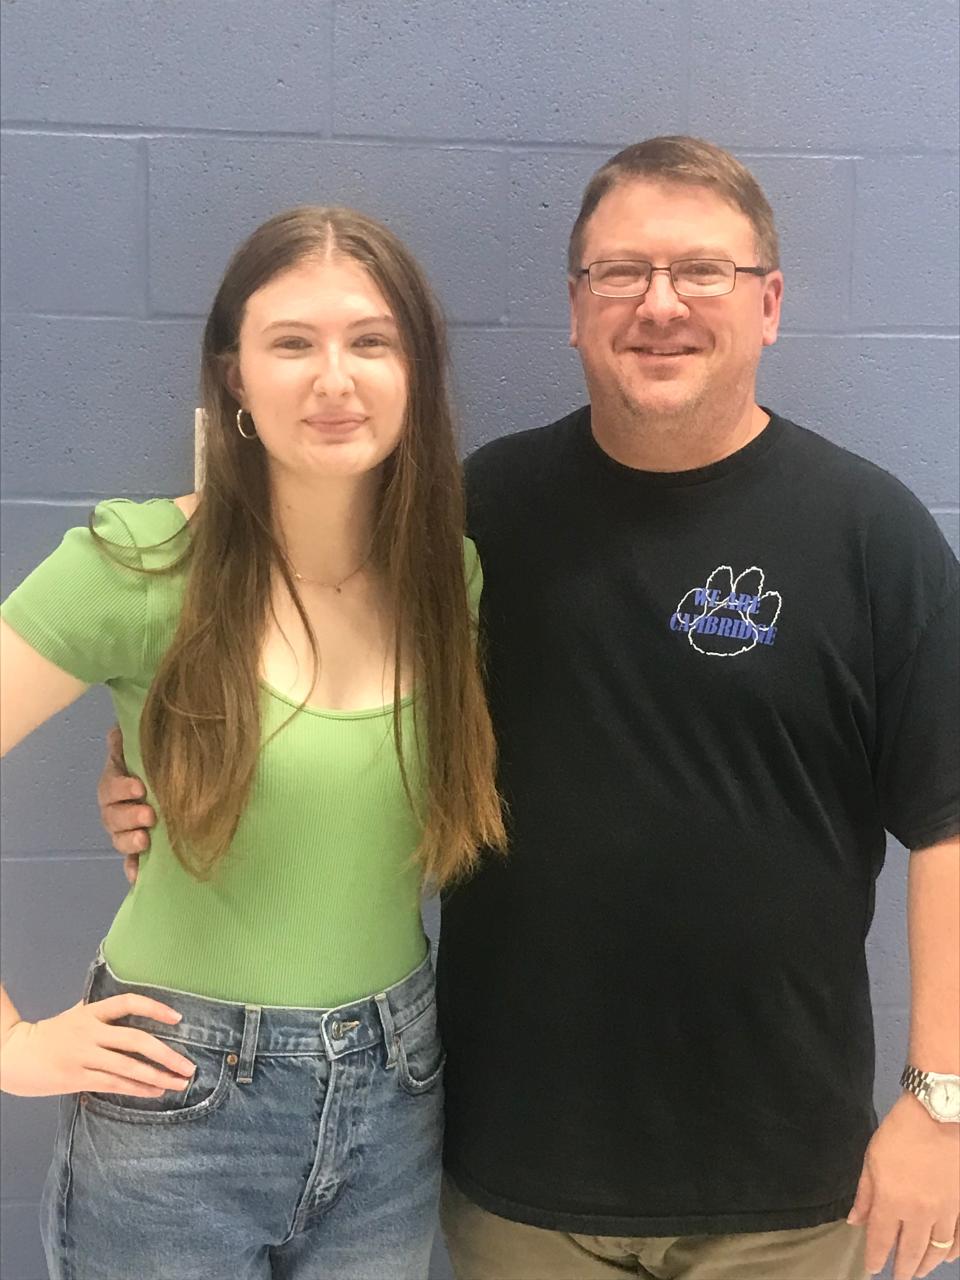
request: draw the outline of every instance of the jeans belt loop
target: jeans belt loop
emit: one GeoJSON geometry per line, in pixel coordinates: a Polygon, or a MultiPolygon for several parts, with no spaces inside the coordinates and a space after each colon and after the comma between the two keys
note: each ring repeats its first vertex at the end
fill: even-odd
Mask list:
{"type": "Polygon", "coordinates": [[[397,1061],[397,1038],[392,1014],[387,997],[385,993],[378,993],[375,998],[383,1029],[387,1055],[386,1068],[390,1069],[395,1068],[397,1061]]]}
{"type": "Polygon", "coordinates": [[[236,1077],[237,1084],[247,1084],[252,1083],[254,1062],[257,1047],[261,1014],[261,1007],[249,1005],[245,1007],[245,1019],[236,1077]]]}

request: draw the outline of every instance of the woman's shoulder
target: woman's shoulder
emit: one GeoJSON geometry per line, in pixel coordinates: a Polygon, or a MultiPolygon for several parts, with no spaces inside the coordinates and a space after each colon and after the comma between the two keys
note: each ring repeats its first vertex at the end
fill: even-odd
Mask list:
{"type": "Polygon", "coordinates": [[[115,498],[102,501],[95,507],[91,524],[93,531],[106,541],[142,550],[175,539],[186,530],[193,507],[187,506],[188,500],[160,497],[139,501],[123,498],[115,498]]]}
{"type": "Polygon", "coordinates": [[[480,597],[482,593],[483,581],[482,569],[477,549],[473,541],[469,537],[463,536],[464,570],[470,609],[474,617],[478,615],[480,597]]]}

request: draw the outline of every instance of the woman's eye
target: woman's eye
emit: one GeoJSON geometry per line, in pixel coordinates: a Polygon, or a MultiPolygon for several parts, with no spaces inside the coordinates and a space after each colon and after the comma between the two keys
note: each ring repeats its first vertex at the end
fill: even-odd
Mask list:
{"type": "Polygon", "coordinates": [[[278,339],[274,346],[279,349],[296,351],[304,350],[310,345],[305,338],[296,336],[288,336],[278,339]]]}
{"type": "Polygon", "coordinates": [[[372,350],[380,349],[389,346],[389,341],[385,336],[377,334],[366,334],[357,339],[356,345],[361,349],[372,350]]]}

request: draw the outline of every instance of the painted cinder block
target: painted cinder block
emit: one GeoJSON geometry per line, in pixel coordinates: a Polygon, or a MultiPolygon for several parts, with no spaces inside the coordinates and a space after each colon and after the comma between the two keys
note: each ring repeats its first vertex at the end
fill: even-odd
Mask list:
{"type": "MultiPolygon", "coordinates": [[[[54,1147],[57,1121],[58,1102],[56,1098],[28,1098],[2,1094],[0,1098],[0,1128],[3,1138],[0,1148],[0,1180],[5,1187],[16,1186],[18,1200],[39,1201],[54,1147]]],[[[71,993],[65,991],[60,1008],[67,1008],[71,1000],[71,993]]],[[[14,992],[18,1004],[24,1004],[23,992],[14,992]]],[[[8,1272],[0,1268],[0,1272],[5,1278],[8,1272]]]]}
{"type": "Polygon", "coordinates": [[[840,0],[810,0],[791,6],[770,4],[765,0],[742,0],[734,6],[715,0],[692,0],[690,76],[690,132],[734,147],[853,152],[869,148],[957,149],[958,103],[955,86],[958,15],[954,0],[924,0],[923,5],[904,5],[898,0],[840,0]]]}
{"type": "Polygon", "coordinates": [[[898,1099],[901,1093],[899,1078],[906,1060],[909,1046],[909,1008],[907,1003],[900,1007],[877,1008],[874,1012],[874,1021],[876,1052],[874,1098],[878,1116],[882,1117],[898,1099]]]}
{"type": "MultiPolygon", "coordinates": [[[[522,152],[509,157],[509,188],[507,212],[507,315],[512,323],[566,326],[568,313],[566,267],[569,236],[578,213],[583,191],[592,174],[615,152],[601,149],[568,153],[560,150],[522,152]]],[[[538,372],[533,368],[530,376],[535,379],[538,372]]]]}
{"type": "Polygon", "coordinates": [[[271,130],[326,134],[330,117],[331,0],[311,0],[310,5],[271,5],[268,21],[261,6],[227,0],[204,0],[203,4],[145,2],[125,5],[109,0],[41,4],[30,1],[4,5],[1,93],[3,119],[34,122],[71,122],[90,125],[189,127],[263,132],[271,130]]]}
{"type": "Polygon", "coordinates": [[[39,1205],[33,1203],[5,1202],[0,1207],[0,1274],[13,1280],[47,1280],[48,1274],[43,1254],[39,1229],[39,1205]]]}
{"type": "Polygon", "coordinates": [[[524,4],[475,4],[468,0],[451,0],[439,7],[424,0],[368,0],[363,4],[339,4],[335,19],[336,50],[333,125],[335,134],[405,138],[492,139],[608,144],[619,139],[682,131],[686,113],[687,1],[629,0],[556,0],[548,6],[524,4]]]}
{"type": "Polygon", "coordinates": [[[494,438],[516,431],[542,426],[566,414],[586,400],[579,357],[568,348],[565,330],[480,330],[456,330],[453,335],[455,386],[465,454],[494,438]]]}
{"type": "Polygon", "coordinates": [[[505,158],[495,151],[312,142],[166,139],[150,143],[150,301],[154,313],[205,315],[231,251],[262,221],[285,208],[302,203],[347,204],[382,220],[406,242],[422,262],[450,318],[463,321],[499,321],[504,307],[504,272],[503,223],[505,158]]]}
{"type": "Polygon", "coordinates": [[[760,401],[891,471],[928,504],[955,505],[960,453],[956,430],[956,406],[958,398],[958,344],[956,338],[924,336],[787,335],[765,353],[760,364],[760,401]]]}
{"type": "Polygon", "coordinates": [[[96,500],[92,499],[71,503],[41,503],[6,500],[0,502],[0,598],[4,599],[27,575],[37,564],[54,550],[68,529],[86,524],[96,500]]]}
{"type": "Polygon", "coordinates": [[[182,493],[191,488],[193,455],[192,418],[199,373],[200,322],[153,323],[134,320],[7,317],[3,325],[3,495],[57,496],[93,493],[115,496],[182,493]]]}
{"type": "MultiPolygon", "coordinates": [[[[2,962],[4,981],[22,1016],[30,1020],[49,1017],[70,1007],[82,996],[86,974],[98,947],[128,889],[120,856],[112,853],[95,858],[74,853],[55,858],[12,861],[5,849],[0,871],[2,878],[2,962]]],[[[43,1178],[51,1156],[56,1104],[52,1099],[3,1098],[3,1171],[15,1174],[18,1200],[39,1200],[43,1178]]],[[[48,797],[64,776],[55,768],[46,771],[48,797]]],[[[35,811],[35,825],[43,824],[50,800],[35,811]]]]}
{"type": "Polygon", "coordinates": [[[808,157],[757,157],[742,152],[738,155],[758,180],[774,212],[781,246],[781,264],[785,279],[782,325],[786,331],[820,329],[835,331],[849,327],[849,270],[853,193],[853,166],[849,160],[808,157]]]}
{"type": "Polygon", "coordinates": [[[145,168],[139,142],[127,139],[7,133],[2,142],[3,187],[2,216],[3,309],[8,312],[44,312],[141,314],[144,303],[145,168]]]}
{"type": "Polygon", "coordinates": [[[960,515],[955,511],[936,511],[935,518],[954,554],[960,556],[960,515]]]}
{"type": "Polygon", "coordinates": [[[870,973],[872,997],[875,1007],[906,1007],[909,1003],[909,982],[907,970],[906,891],[910,855],[895,839],[888,837],[886,861],[877,882],[874,916],[868,937],[866,949],[870,973]]]}
{"type": "MultiPolygon", "coordinates": [[[[5,857],[23,857],[38,861],[50,854],[103,852],[110,842],[100,823],[95,790],[106,755],[106,733],[115,720],[112,703],[105,688],[96,688],[54,719],[41,726],[3,761],[3,806],[0,824],[0,846],[5,857]]],[[[62,903],[53,907],[56,916],[62,908],[62,903]]]]}
{"type": "Polygon", "coordinates": [[[890,158],[863,158],[856,161],[856,221],[853,249],[853,319],[862,325],[943,326],[956,329],[958,318],[956,282],[960,265],[960,166],[956,157],[918,156],[890,158]]]}

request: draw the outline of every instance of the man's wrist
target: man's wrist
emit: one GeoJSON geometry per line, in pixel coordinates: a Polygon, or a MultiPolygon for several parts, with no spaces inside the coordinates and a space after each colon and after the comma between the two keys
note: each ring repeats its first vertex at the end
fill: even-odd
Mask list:
{"type": "Polygon", "coordinates": [[[901,1074],[900,1083],[905,1095],[912,1096],[921,1108],[925,1110],[932,1121],[939,1124],[960,1125],[960,1075],[950,1073],[929,1071],[908,1063],[901,1074]]]}

